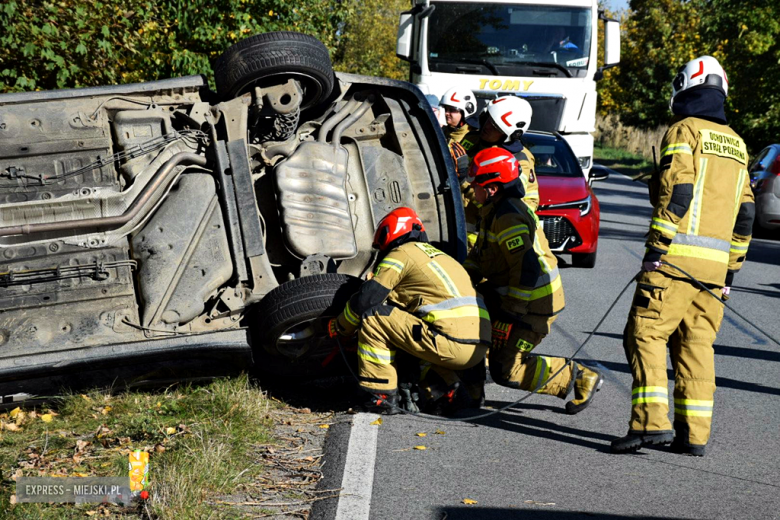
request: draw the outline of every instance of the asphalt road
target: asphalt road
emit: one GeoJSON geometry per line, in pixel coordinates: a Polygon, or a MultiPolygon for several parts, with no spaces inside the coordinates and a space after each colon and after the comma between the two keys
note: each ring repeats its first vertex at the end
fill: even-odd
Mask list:
{"type": "MultiPolygon", "coordinates": [[[[344,481],[346,459],[362,461],[361,467],[349,466],[353,484],[364,487],[350,495],[365,502],[356,509],[338,509],[334,502],[315,509],[314,518],[429,519],[433,520],[623,518],[780,518],[780,347],[727,311],[715,348],[717,383],[712,437],[703,458],[686,457],[658,449],[645,449],[634,455],[610,455],[609,440],[626,433],[630,409],[631,378],[620,341],[631,300],[633,285],[579,356],[585,363],[598,364],[605,370],[605,383],[590,408],[575,417],[563,414],[563,400],[537,394],[503,414],[471,423],[431,421],[405,416],[384,417],[371,440],[349,441],[357,430],[349,422],[361,416],[342,416],[343,424],[334,426],[325,459],[326,487],[338,488],[344,481]],[[466,498],[477,502],[470,505],[462,503],[466,498]],[[372,465],[365,462],[375,455],[372,465]]],[[[607,181],[597,184],[596,191],[601,204],[601,230],[597,266],[591,270],[562,266],[567,307],[537,352],[568,357],[587,336],[620,291],[638,271],[651,210],[644,187],[615,172],[607,181]]],[[[780,240],[755,239],[751,246],[746,265],[736,278],[729,304],[780,340],[780,267],[780,240]]],[[[524,394],[492,384],[487,387],[488,406],[499,407],[517,399],[524,394]]]]}

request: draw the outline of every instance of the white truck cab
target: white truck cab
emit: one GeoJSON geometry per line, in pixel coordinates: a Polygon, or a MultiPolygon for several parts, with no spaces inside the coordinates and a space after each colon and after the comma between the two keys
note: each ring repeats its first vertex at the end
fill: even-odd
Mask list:
{"type": "Polygon", "coordinates": [[[576,154],[587,177],[592,164],[597,92],[595,83],[604,69],[617,65],[620,57],[620,30],[618,22],[604,17],[598,10],[598,0],[412,0],[412,9],[401,14],[397,42],[397,57],[410,62],[410,78],[424,93],[439,96],[454,85],[468,87],[475,93],[482,107],[489,99],[504,95],[518,95],[530,102],[534,110],[531,129],[562,134],[576,154]],[[598,65],[597,22],[605,21],[604,64],[598,65]]]}

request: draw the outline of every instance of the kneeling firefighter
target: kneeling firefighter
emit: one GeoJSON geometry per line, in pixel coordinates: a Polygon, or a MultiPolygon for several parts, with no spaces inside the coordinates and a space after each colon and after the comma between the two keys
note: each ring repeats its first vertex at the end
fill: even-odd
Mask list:
{"type": "MultiPolygon", "coordinates": [[[[349,301],[341,314],[329,322],[329,334],[348,336],[358,333],[358,375],[360,387],[368,394],[364,409],[380,413],[395,413],[399,411],[398,380],[396,353],[414,355],[414,365],[419,366],[419,359],[450,370],[464,370],[481,364],[484,360],[491,336],[491,323],[484,303],[477,295],[465,270],[456,260],[429,244],[422,222],[412,209],[402,207],[392,211],[381,221],[375,234],[373,246],[380,250],[380,258],[374,274],[349,301]]],[[[402,386],[406,399],[411,398],[407,387],[402,386]]],[[[404,403],[406,409],[415,410],[415,404],[404,403]]],[[[419,376],[405,380],[416,382],[419,376]]]]}
{"type": "Polygon", "coordinates": [[[531,355],[531,351],[549,334],[551,325],[564,307],[564,294],[555,256],[551,253],[541,225],[533,210],[523,202],[523,186],[519,178],[517,159],[503,148],[489,148],[478,153],[474,158],[469,174],[475,198],[481,205],[478,238],[464,265],[474,283],[487,279],[476,288],[484,297],[493,320],[492,346],[489,351],[489,369],[495,382],[504,386],[553,395],[565,400],[573,387],[576,397],[566,404],[566,413],[577,414],[589,405],[603,379],[599,372],[558,357],[531,355]],[[559,370],[559,374],[547,383],[550,376],[559,370]]]}

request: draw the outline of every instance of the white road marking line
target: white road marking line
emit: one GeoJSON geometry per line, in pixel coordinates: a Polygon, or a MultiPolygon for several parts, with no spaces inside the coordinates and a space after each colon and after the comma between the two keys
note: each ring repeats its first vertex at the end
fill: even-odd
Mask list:
{"type": "Polygon", "coordinates": [[[378,426],[369,424],[380,417],[376,414],[360,413],[353,416],[352,427],[343,474],[342,489],[336,513],[335,520],[369,520],[369,515],[374,476],[378,430],[378,426]]]}

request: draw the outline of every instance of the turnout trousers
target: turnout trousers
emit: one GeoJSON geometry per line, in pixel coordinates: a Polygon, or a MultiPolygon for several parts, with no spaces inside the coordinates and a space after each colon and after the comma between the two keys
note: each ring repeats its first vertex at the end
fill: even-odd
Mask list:
{"type": "Polygon", "coordinates": [[[380,305],[365,314],[358,333],[358,373],[361,387],[372,390],[395,390],[398,385],[395,357],[396,351],[400,349],[416,357],[450,370],[464,370],[477,364],[484,358],[488,346],[479,344],[467,344],[454,341],[436,332],[427,322],[399,308],[387,305],[380,305]]]}
{"type": "MultiPolygon", "coordinates": [[[[630,433],[672,431],[668,416],[669,406],[666,351],[668,343],[675,380],[673,397],[675,429],[678,435],[688,435],[680,440],[694,446],[705,446],[710,435],[715,387],[714,354],[713,344],[723,316],[723,305],[705,291],[687,281],[669,277],[659,272],[644,272],[640,276],[624,334],[624,350],[633,375],[632,396],[632,411],[629,426],[630,433]]],[[[714,289],[715,294],[720,296],[720,289],[714,289]]]]}
{"type": "Polygon", "coordinates": [[[497,347],[495,343],[490,348],[488,358],[491,375],[495,382],[504,386],[556,396],[564,400],[571,389],[575,375],[573,363],[567,363],[564,358],[529,354],[549,333],[556,316],[549,317],[526,315],[519,321],[514,323],[506,343],[497,347]],[[547,380],[561,368],[563,369],[555,378],[545,384],[547,380]]]}

